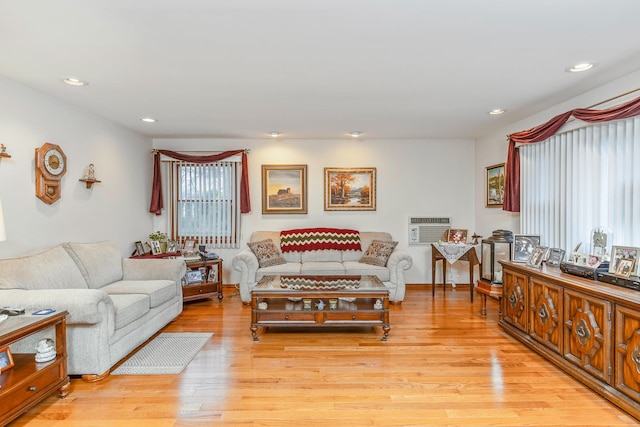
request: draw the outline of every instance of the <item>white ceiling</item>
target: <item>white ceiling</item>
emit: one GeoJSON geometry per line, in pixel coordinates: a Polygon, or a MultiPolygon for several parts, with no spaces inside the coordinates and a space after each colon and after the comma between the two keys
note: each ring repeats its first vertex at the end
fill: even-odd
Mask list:
{"type": "Polygon", "coordinates": [[[268,131],[279,130],[286,139],[343,138],[352,130],[363,131],[365,138],[476,138],[640,68],[640,0],[631,0],[249,0],[0,0],[0,74],[152,137],[268,138],[268,131]],[[595,61],[597,66],[586,73],[572,74],[564,71],[567,66],[586,61],[595,61]],[[60,79],[71,76],[90,82],[85,88],[62,84],[60,79]],[[509,109],[503,116],[491,116],[486,113],[495,108],[509,109]],[[160,120],[149,125],[139,120],[147,115],[160,120]]]}

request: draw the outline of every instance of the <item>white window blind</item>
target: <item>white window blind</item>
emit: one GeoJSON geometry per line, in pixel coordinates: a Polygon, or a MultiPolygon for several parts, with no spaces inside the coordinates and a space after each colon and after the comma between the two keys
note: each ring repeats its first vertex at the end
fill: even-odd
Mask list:
{"type": "Polygon", "coordinates": [[[580,252],[590,252],[591,229],[601,226],[609,228],[613,233],[613,245],[630,246],[640,246],[640,153],[640,118],[637,117],[592,125],[555,135],[544,142],[520,145],[521,175],[521,234],[540,234],[542,245],[570,250],[582,242],[580,252]]]}
{"type": "Polygon", "coordinates": [[[172,225],[176,239],[182,241],[189,239],[193,239],[212,248],[239,248],[240,225],[239,186],[241,170],[241,163],[234,161],[223,161],[212,163],[202,164],[179,161],[171,161],[171,175],[172,225]]]}

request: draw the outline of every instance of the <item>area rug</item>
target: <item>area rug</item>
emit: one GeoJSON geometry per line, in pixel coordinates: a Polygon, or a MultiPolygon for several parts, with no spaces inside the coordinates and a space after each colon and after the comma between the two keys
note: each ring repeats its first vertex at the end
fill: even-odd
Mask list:
{"type": "Polygon", "coordinates": [[[144,375],[167,374],[176,374],[180,373],[213,335],[213,333],[161,333],[133,355],[128,360],[111,372],[111,375],[144,375]]]}

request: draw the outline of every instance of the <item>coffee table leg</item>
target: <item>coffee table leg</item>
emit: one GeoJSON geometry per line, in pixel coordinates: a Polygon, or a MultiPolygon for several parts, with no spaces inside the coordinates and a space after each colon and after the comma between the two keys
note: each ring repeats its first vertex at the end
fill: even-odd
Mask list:
{"type": "Polygon", "coordinates": [[[253,340],[254,342],[258,342],[259,340],[259,338],[257,336],[257,331],[258,327],[252,325],[250,329],[251,329],[253,340]]]}
{"type": "Polygon", "coordinates": [[[390,326],[386,325],[387,326],[383,326],[383,330],[384,334],[382,338],[381,337],[381,341],[386,342],[390,331],[390,326]]]}

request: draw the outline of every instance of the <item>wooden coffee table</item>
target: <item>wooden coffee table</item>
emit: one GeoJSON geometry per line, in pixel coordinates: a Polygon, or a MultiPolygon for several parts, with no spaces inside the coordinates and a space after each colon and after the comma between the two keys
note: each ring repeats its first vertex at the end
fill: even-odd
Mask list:
{"type": "Polygon", "coordinates": [[[290,276],[270,275],[262,278],[251,292],[251,330],[254,341],[259,341],[257,334],[258,327],[276,326],[281,327],[321,327],[381,326],[384,334],[381,340],[386,342],[390,330],[389,315],[389,291],[376,276],[290,276]]]}

